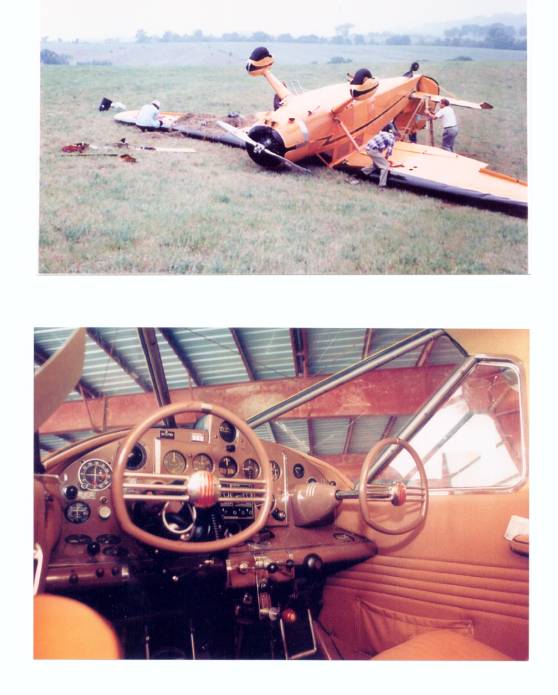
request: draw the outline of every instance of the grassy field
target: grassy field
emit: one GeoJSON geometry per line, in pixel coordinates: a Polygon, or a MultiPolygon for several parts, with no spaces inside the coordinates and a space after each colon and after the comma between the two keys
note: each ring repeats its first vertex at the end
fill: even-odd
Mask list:
{"type": "MultiPolygon", "coordinates": [[[[527,273],[527,222],[496,213],[481,211],[402,191],[381,191],[365,182],[354,186],[346,174],[315,168],[312,178],[267,172],[255,166],[241,150],[186,139],[176,134],[145,134],[113,123],[113,112],[101,113],[96,110],[103,95],[134,108],[157,96],[164,110],[204,112],[223,115],[232,110],[248,113],[268,107],[273,97],[265,81],[247,78],[241,66],[218,67],[187,66],[166,68],[45,66],[42,75],[40,243],[39,267],[41,273],[105,273],[358,274],[527,273]],[[138,160],[134,166],[109,157],[62,157],[60,147],[72,142],[111,143],[124,136],[133,144],[193,146],[195,154],[134,153],[138,160]]],[[[483,159],[499,170],[521,177],[526,177],[526,65],[522,62],[442,62],[424,68],[450,91],[470,100],[488,100],[497,107],[491,112],[460,112],[459,151],[483,159]]],[[[276,66],[276,74],[283,79],[298,79],[307,89],[342,80],[347,66],[311,64],[276,66]]],[[[409,65],[391,62],[373,67],[379,76],[400,75],[409,65]]]]}

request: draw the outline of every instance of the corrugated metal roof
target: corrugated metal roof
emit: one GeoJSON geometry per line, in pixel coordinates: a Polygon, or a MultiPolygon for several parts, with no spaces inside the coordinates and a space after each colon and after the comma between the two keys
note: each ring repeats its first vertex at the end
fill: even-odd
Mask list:
{"type": "Polygon", "coordinates": [[[253,429],[259,438],[271,442],[276,442],[275,437],[271,428],[271,423],[265,423],[253,429]]]}
{"type": "Polygon", "coordinates": [[[464,354],[450,338],[446,336],[442,336],[436,340],[428,359],[428,364],[432,365],[455,364],[459,364],[463,359],[464,354]]]}
{"type": "Polygon", "coordinates": [[[389,416],[363,416],[356,418],[353,428],[348,449],[348,453],[366,453],[376,441],[380,440],[389,420],[389,416]]]}
{"type": "MultiPolygon", "coordinates": [[[[202,328],[171,328],[171,334],[183,354],[191,363],[201,385],[215,385],[248,381],[249,377],[230,329],[202,328]]],[[[295,371],[290,332],[288,328],[236,328],[254,377],[259,380],[295,377],[295,371]]],[[[306,328],[309,374],[327,374],[340,370],[361,359],[366,329],[326,329],[306,328]]],[[[85,363],[82,377],[84,381],[104,396],[141,393],[143,389],[102,349],[88,336],[86,340],[85,363]]],[[[95,328],[108,345],[149,385],[150,377],[137,330],[133,328],[95,328]]],[[[339,454],[344,451],[350,419],[332,417],[312,420],[313,451],[318,455],[339,454]]],[[[275,441],[308,452],[311,445],[307,419],[277,421],[258,428],[258,435],[269,441],[275,441]]],[[[384,432],[389,418],[364,416],[355,420],[348,449],[348,453],[365,453],[384,432]]],[[[169,389],[183,388],[189,386],[187,370],[158,329],[156,334],[169,389]]],[[[75,329],[36,328],[35,343],[46,355],[52,354],[64,344],[75,329]]],[[[459,364],[464,356],[448,337],[437,339],[427,364],[459,364]]],[[[416,332],[416,329],[370,329],[372,333],[370,352],[374,352],[416,332]]],[[[386,368],[415,366],[422,349],[418,349],[389,363],[386,368]]],[[[66,446],[68,442],[57,438],[41,440],[48,447],[66,446]]],[[[398,433],[410,417],[399,416],[391,432],[398,433]]],[[[75,390],[66,400],[82,398],[75,390]]]]}
{"type": "Polygon", "coordinates": [[[272,430],[278,443],[291,447],[303,452],[309,452],[310,448],[309,443],[308,424],[306,419],[294,419],[290,420],[280,420],[272,423],[272,430]]]}
{"type": "Polygon", "coordinates": [[[178,358],[169,344],[159,330],[156,330],[156,336],[159,349],[164,368],[166,378],[169,390],[184,388],[190,387],[190,382],[188,373],[184,366],[178,358]]]}
{"type": "MultiPolygon", "coordinates": [[[[120,395],[143,392],[142,388],[107,354],[87,335],[86,346],[85,363],[83,374],[84,379],[102,393],[108,395],[120,395]]],[[[136,328],[124,328],[105,327],[95,329],[111,347],[116,354],[120,354],[138,375],[146,382],[150,384],[149,372],[136,328]]]]}
{"type": "Polygon", "coordinates": [[[320,455],[333,455],[343,453],[346,438],[351,418],[345,417],[343,418],[322,418],[312,420],[312,427],[314,447],[313,453],[320,455]]]}
{"type": "Polygon", "coordinates": [[[243,328],[238,330],[255,376],[258,380],[287,378],[295,376],[290,334],[288,328],[243,328]]]}
{"type": "Polygon", "coordinates": [[[228,383],[244,382],[250,380],[229,329],[185,328],[173,328],[172,332],[181,348],[189,358],[199,377],[201,385],[211,385],[228,383]]]}
{"type": "Polygon", "coordinates": [[[311,374],[326,374],[333,373],[361,359],[364,341],[365,329],[325,329],[313,328],[307,329],[308,347],[308,356],[309,370],[311,374]]]}

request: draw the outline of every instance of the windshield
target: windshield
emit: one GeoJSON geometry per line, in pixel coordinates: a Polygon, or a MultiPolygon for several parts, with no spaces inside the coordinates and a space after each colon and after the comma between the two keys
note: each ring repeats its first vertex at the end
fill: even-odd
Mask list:
{"type": "MultiPolygon", "coordinates": [[[[431,488],[508,488],[517,485],[525,474],[525,455],[523,449],[521,406],[518,369],[514,365],[489,362],[476,365],[447,401],[436,411],[432,417],[410,440],[424,464],[431,488]]],[[[380,477],[385,480],[397,479],[409,483],[418,482],[418,474],[410,456],[403,449],[392,460],[380,477]]]]}

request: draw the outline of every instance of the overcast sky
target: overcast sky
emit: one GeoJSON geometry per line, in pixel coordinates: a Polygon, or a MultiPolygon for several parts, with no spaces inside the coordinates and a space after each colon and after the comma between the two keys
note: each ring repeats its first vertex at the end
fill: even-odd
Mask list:
{"type": "Polygon", "coordinates": [[[272,5],[258,0],[217,0],[192,3],[185,0],[90,0],[83,2],[72,0],[41,0],[41,35],[62,39],[83,38],[132,37],[138,29],[144,29],[147,33],[159,35],[168,30],[183,34],[199,29],[206,33],[219,35],[225,32],[250,32],[261,30],[271,34],[279,33],[332,35],[337,25],[349,22],[355,25],[355,32],[403,30],[438,21],[457,20],[503,12],[521,13],[525,11],[526,0],[453,0],[443,3],[438,0],[399,0],[395,3],[366,0],[283,0],[272,5]]]}

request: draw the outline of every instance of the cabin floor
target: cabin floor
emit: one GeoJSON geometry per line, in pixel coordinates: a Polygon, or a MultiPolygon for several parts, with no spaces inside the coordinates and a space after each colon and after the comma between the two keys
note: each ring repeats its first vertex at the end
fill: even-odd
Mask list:
{"type": "MultiPolygon", "coordinates": [[[[84,602],[99,612],[114,626],[120,639],[126,659],[285,659],[285,649],[278,620],[262,619],[258,617],[257,597],[255,591],[234,591],[224,589],[220,577],[181,578],[176,583],[168,577],[162,577],[161,581],[139,586],[135,584],[114,589],[109,592],[90,591],[70,592],[65,594],[84,602]]],[[[294,586],[276,587],[273,603],[294,608],[299,616],[304,616],[309,608],[315,618],[321,607],[322,584],[297,580],[294,586]]],[[[299,620],[298,625],[287,638],[289,653],[305,651],[312,639],[306,620],[299,620]]],[[[318,652],[305,658],[323,658],[318,652]]]]}

